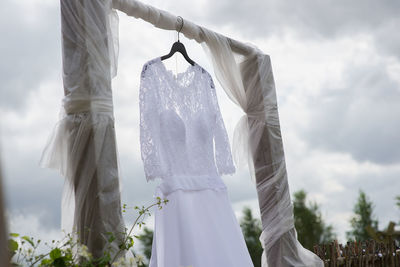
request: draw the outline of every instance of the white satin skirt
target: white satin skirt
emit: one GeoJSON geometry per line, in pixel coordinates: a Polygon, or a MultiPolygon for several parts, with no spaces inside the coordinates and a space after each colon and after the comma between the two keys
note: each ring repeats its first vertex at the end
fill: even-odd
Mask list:
{"type": "Polygon", "coordinates": [[[177,190],[165,196],[158,187],[155,195],[170,200],[162,209],[155,212],[155,225],[151,257],[149,267],[254,267],[246,246],[242,232],[237,220],[232,209],[226,189],[177,190]]]}

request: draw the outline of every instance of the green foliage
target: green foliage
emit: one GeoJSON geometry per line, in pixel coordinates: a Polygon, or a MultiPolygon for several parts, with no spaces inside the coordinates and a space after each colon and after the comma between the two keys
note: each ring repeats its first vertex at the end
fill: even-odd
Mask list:
{"type": "Polygon", "coordinates": [[[49,252],[51,253],[49,254],[51,259],[53,260],[57,260],[56,259],[61,257],[62,255],[62,253],[60,249],[59,248],[55,248],[49,252]]]}
{"type": "Polygon", "coordinates": [[[143,233],[139,235],[138,234],[138,239],[139,239],[142,246],[142,252],[143,254],[147,259],[149,261],[151,257],[152,245],[153,240],[153,236],[154,234],[152,230],[146,227],[143,228],[143,233]]]}
{"type": "Polygon", "coordinates": [[[396,225],[395,223],[391,221],[386,229],[382,231],[377,231],[370,226],[367,226],[366,229],[370,237],[376,241],[377,242],[383,243],[386,244],[390,244],[399,237],[399,236],[398,232],[396,235],[395,226],[396,225]]]}
{"type": "Polygon", "coordinates": [[[296,227],[299,242],[307,249],[312,250],[314,245],[331,242],[335,239],[335,235],[333,232],[333,227],[330,225],[326,225],[322,218],[322,216],[318,206],[316,203],[306,203],[307,193],[303,190],[294,193],[294,204],[293,202],[294,209],[295,229],[296,227]]]}
{"type": "Polygon", "coordinates": [[[371,228],[370,233],[371,230],[378,231],[378,220],[374,219],[373,210],[373,204],[364,192],[360,190],[359,195],[357,202],[354,207],[353,212],[354,210],[354,216],[350,220],[351,230],[346,233],[348,239],[359,241],[365,241],[370,239],[370,235],[367,230],[367,226],[371,228]]]}
{"type": "MultiPolygon", "coordinates": [[[[134,239],[138,237],[132,234],[135,226],[142,227],[146,215],[150,216],[150,208],[156,206],[161,210],[163,205],[167,204],[168,200],[166,199],[157,198],[157,202],[147,207],[142,206],[142,208],[136,207],[133,209],[138,212],[138,216],[129,231],[125,230],[123,241],[119,245],[119,251],[112,251],[111,243],[117,241],[113,233],[106,233],[105,237],[109,245],[101,258],[93,258],[87,247],[74,238],[79,234],[67,234],[61,241],[52,241],[51,244],[45,243],[49,250],[47,253],[37,254],[37,250],[42,240],[36,240],[32,237],[24,236],[20,237],[18,233],[11,233],[8,245],[10,253],[10,261],[13,266],[64,267],[90,267],[121,266],[144,266],[143,256],[133,253],[134,239]],[[129,258],[121,257],[127,252],[131,252],[133,256],[129,258]]],[[[123,209],[125,213],[128,207],[124,204],[123,209]]]]}
{"type": "Polygon", "coordinates": [[[253,262],[254,267],[261,267],[261,258],[263,250],[261,244],[259,240],[262,230],[261,221],[253,216],[251,209],[246,206],[243,210],[243,216],[240,222],[240,224],[245,240],[249,253],[253,262]]]}
{"type": "Polygon", "coordinates": [[[14,241],[16,240],[10,239],[8,242],[8,248],[10,252],[11,257],[15,255],[17,252],[19,247],[18,242],[14,241]]]}

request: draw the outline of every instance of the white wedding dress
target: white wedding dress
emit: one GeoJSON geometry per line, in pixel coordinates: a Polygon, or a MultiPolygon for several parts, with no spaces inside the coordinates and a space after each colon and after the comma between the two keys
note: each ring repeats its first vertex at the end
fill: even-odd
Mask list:
{"type": "Polygon", "coordinates": [[[171,71],[167,70],[159,57],[144,64],[141,75],[140,96],[140,136],[142,157],[147,181],[159,178],[162,182],[156,187],[155,197],[167,198],[169,202],[162,209],[155,212],[155,226],[150,267],[244,267],[253,266],[239,225],[232,209],[227,193],[226,187],[220,176],[224,174],[231,174],[235,172],[228,138],[217,100],[214,84],[210,74],[196,63],[188,67],[186,71],[175,76],[171,71]]]}

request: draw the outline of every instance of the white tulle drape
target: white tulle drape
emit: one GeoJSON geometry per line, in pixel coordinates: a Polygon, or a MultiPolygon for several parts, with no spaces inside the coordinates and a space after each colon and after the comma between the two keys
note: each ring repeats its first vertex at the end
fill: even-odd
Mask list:
{"type": "MultiPolygon", "coordinates": [[[[111,79],[116,73],[117,45],[115,22],[116,18],[114,8],[131,16],[142,19],[161,29],[176,30],[181,26],[181,21],[174,15],[134,0],[61,0],[64,78],[65,98],[63,102],[62,116],[44,153],[42,161],[43,165],[59,169],[66,178],[65,200],[72,200],[75,205],[73,225],[78,229],[85,227],[93,221],[93,228],[100,230],[89,237],[81,237],[87,244],[98,238],[101,231],[109,229],[116,234],[123,227],[119,206],[118,174],[112,106],[111,79]],[[96,221],[104,222],[99,226],[96,221]]],[[[213,64],[215,74],[230,99],[240,107],[245,113],[235,128],[233,146],[236,163],[247,162],[252,176],[257,187],[263,230],[260,240],[264,250],[262,261],[263,267],[296,266],[323,266],[322,261],[311,252],[303,248],[297,240],[293,217],[293,209],[289,193],[285,161],[278,114],[276,93],[270,58],[255,47],[234,40],[195,24],[186,19],[182,32],[185,36],[202,44],[213,64]]],[[[93,244],[93,250],[101,251],[103,243],[98,247],[93,244]]],[[[71,201],[64,203],[66,208],[71,201]]]]}
{"type": "Polygon", "coordinates": [[[116,74],[118,44],[117,35],[118,18],[115,11],[111,9],[111,1],[61,0],[62,49],[63,55],[63,81],[65,97],[62,102],[60,120],[55,127],[42,156],[41,165],[50,168],[58,169],[65,179],[62,201],[62,228],[68,232],[72,232],[79,242],[86,244],[94,257],[100,257],[110,244],[112,255],[117,251],[123,237],[124,227],[121,210],[118,170],[112,101],[111,80],[116,74]],[[114,235],[115,239],[112,243],[108,244],[109,233],[114,235]]]}

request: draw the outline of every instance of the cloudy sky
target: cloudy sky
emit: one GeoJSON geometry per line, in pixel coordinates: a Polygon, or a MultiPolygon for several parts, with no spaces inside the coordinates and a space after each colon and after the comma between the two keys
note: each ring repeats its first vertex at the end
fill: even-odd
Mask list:
{"type": "MultiPolygon", "coordinates": [[[[353,1],[301,1],[263,0],[258,1],[220,0],[174,1],[152,0],[148,3],[241,41],[252,43],[271,56],[277,91],[280,119],[291,192],[303,189],[308,192],[309,199],[319,204],[325,221],[332,224],[342,243],[349,228],[349,219],[360,188],[375,202],[375,213],[383,228],[391,220],[399,221],[400,213],[395,206],[395,196],[400,194],[400,38],[397,32],[400,25],[400,1],[357,0],[353,1]]],[[[26,234],[51,238],[60,236],[60,202],[63,179],[57,172],[39,168],[38,163],[45,143],[57,120],[62,97],[60,23],[59,0],[4,0],[0,12],[0,32],[3,37],[0,46],[3,53],[0,63],[0,131],[1,157],[6,190],[7,210],[11,230],[26,234]]],[[[123,202],[131,205],[151,203],[155,183],[146,183],[140,158],[138,92],[140,69],[147,60],[166,54],[176,37],[176,33],[159,30],[148,23],[120,14],[120,51],[118,75],[113,81],[116,127],[119,155],[123,202]]],[[[234,177],[224,177],[234,209],[239,215],[244,205],[251,206],[256,213],[258,207],[256,191],[245,169],[239,169],[234,177]]],[[[217,84],[219,102],[227,129],[232,141],[232,132],[241,113],[217,84]]],[[[199,44],[183,37],[189,56],[212,73],[212,68],[199,44]]],[[[171,69],[175,69],[175,58],[166,62],[171,69]]]]}

